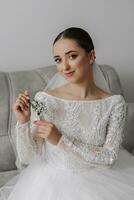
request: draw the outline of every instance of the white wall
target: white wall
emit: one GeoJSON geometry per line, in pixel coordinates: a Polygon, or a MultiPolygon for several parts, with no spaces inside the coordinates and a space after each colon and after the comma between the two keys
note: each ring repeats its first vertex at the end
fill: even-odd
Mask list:
{"type": "Polygon", "coordinates": [[[129,101],[134,101],[134,55],[133,57],[134,49],[134,27],[133,23],[134,15],[134,0],[59,0],[0,0],[0,71],[9,71],[27,69],[31,69],[42,66],[53,64],[52,51],[52,43],[57,34],[64,29],[73,26],[78,26],[86,29],[91,35],[95,44],[97,57],[96,62],[109,64],[114,66],[119,74],[125,93],[126,99],[129,101]]]}

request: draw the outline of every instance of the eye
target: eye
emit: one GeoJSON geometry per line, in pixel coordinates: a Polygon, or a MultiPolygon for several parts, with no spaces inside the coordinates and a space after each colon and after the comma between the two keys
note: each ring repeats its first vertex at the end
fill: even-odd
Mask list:
{"type": "Polygon", "coordinates": [[[68,57],[72,60],[73,60],[78,56],[75,54],[73,54],[68,57]]]}
{"type": "Polygon", "coordinates": [[[61,59],[60,58],[56,58],[54,61],[57,63],[60,63],[61,61],[61,59]]]}

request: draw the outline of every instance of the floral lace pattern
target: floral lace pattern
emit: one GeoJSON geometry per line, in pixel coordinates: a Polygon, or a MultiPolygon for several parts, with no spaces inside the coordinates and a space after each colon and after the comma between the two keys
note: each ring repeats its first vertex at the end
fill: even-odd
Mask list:
{"type": "MultiPolygon", "coordinates": [[[[54,97],[44,92],[38,92],[35,96],[35,100],[44,103],[47,109],[42,114],[45,119],[55,124],[57,128],[62,132],[62,136],[59,142],[56,147],[50,144],[44,144],[46,150],[43,156],[51,160],[56,166],[56,163],[60,162],[64,165],[75,168],[79,165],[83,164],[83,166],[110,166],[117,160],[119,151],[120,145],[122,141],[122,135],[125,122],[126,107],[124,99],[121,95],[114,95],[105,99],[89,101],[66,100],[54,97]]],[[[32,137],[35,131],[32,121],[37,118],[36,114],[32,111],[31,123],[23,124],[17,124],[16,129],[17,147],[18,155],[21,161],[27,164],[37,155],[37,146],[32,137]]]]}

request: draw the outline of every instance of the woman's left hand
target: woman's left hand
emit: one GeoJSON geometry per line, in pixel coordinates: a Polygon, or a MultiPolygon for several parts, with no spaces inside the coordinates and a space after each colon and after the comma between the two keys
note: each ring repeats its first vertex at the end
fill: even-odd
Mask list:
{"type": "Polygon", "coordinates": [[[45,139],[50,143],[54,145],[57,145],[62,135],[53,123],[49,122],[45,120],[38,120],[33,123],[38,126],[37,131],[37,137],[40,137],[45,139]]]}

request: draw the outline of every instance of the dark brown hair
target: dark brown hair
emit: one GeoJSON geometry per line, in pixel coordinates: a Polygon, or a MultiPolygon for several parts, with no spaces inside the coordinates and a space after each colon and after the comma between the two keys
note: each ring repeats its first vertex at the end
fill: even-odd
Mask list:
{"type": "Polygon", "coordinates": [[[58,35],[55,39],[53,43],[53,45],[60,39],[62,38],[75,40],[79,47],[83,48],[88,54],[91,50],[94,50],[94,47],[92,39],[89,34],[89,33],[84,30],[81,28],[73,27],[69,27],[71,28],[66,29],[60,33],[58,35]]]}

